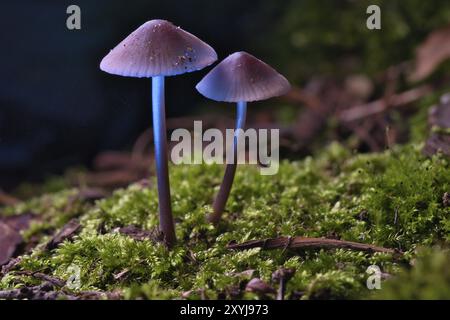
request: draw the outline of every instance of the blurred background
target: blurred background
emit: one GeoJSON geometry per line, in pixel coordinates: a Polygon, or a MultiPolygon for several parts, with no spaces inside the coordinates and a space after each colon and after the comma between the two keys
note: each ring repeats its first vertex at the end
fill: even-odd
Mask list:
{"type": "MultiPolygon", "coordinates": [[[[220,60],[233,52],[245,50],[270,64],[291,81],[294,90],[285,97],[250,105],[248,126],[281,128],[282,157],[295,159],[313,153],[331,141],[337,140],[360,152],[380,151],[392,144],[422,139],[427,127],[427,110],[448,88],[450,45],[450,2],[441,0],[340,0],[229,0],[225,1],[197,0],[134,0],[130,1],[108,0],[87,1],[7,0],[2,3],[0,68],[0,189],[9,190],[24,182],[35,181],[64,172],[69,167],[77,166],[96,170],[135,162],[134,151],[143,154],[151,147],[151,134],[146,131],[151,125],[151,80],[111,76],[99,70],[99,62],[113,47],[145,21],[157,18],[169,20],[197,36],[215,48],[220,60]],[[66,25],[66,9],[71,3],[81,7],[81,30],[67,30],[66,25]],[[370,30],[366,28],[367,6],[377,4],[381,9],[381,30],[370,30]]],[[[167,115],[170,128],[189,127],[193,119],[204,119],[208,126],[232,125],[234,106],[207,101],[193,88],[209,69],[167,79],[167,115]]],[[[114,184],[140,177],[139,173],[131,177],[117,177],[107,173],[92,179],[114,184]]]]}

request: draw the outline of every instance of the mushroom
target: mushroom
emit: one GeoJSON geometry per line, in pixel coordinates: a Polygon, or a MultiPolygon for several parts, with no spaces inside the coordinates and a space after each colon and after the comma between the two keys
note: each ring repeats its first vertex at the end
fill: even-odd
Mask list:
{"type": "Polygon", "coordinates": [[[253,278],[248,282],[246,286],[245,291],[250,292],[252,292],[260,295],[275,294],[276,290],[272,287],[262,280],[258,278],[253,278]]]}
{"type": "Polygon", "coordinates": [[[284,300],[284,297],[286,289],[286,285],[289,280],[293,277],[295,273],[295,269],[291,268],[281,268],[277,270],[272,274],[272,280],[279,283],[279,286],[277,296],[277,300],[284,300]]]}
{"type": "Polygon", "coordinates": [[[127,37],[106,55],[101,62],[100,69],[108,73],[123,76],[142,78],[152,78],[152,100],[154,140],[158,191],[158,199],[160,223],[160,228],[163,234],[165,243],[170,247],[175,243],[176,239],[171,207],[168,171],[167,138],[165,118],[165,104],[164,85],[166,76],[172,76],[199,70],[211,64],[217,60],[217,55],[214,49],[193,35],[165,20],[152,20],[145,23],[127,37]]]}
{"type": "Polygon", "coordinates": [[[233,102],[237,102],[237,116],[233,147],[234,153],[234,162],[227,164],[223,180],[213,205],[213,212],[209,217],[210,222],[215,224],[219,221],[228,199],[234,178],[237,165],[237,143],[240,129],[244,130],[247,106],[247,102],[264,100],[273,97],[282,95],[286,93],[291,89],[288,80],[268,65],[255,57],[245,52],[237,52],[230,55],[213,69],[197,84],[196,89],[203,95],[208,98],[216,101],[233,102]]]}

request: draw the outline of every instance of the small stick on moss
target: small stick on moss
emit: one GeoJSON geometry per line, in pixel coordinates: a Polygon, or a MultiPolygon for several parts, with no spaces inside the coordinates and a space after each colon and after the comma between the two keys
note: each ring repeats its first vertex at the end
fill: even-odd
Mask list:
{"type": "Polygon", "coordinates": [[[75,294],[65,292],[64,290],[54,290],[52,283],[45,282],[43,284],[36,286],[23,287],[18,289],[0,290],[0,299],[5,300],[15,300],[19,299],[38,300],[62,300],[60,299],[69,300],[102,300],[106,298],[112,300],[118,300],[122,297],[119,292],[111,292],[89,291],[82,291],[75,294]]]}
{"type": "Polygon", "coordinates": [[[17,275],[34,277],[34,278],[45,281],[51,284],[56,287],[63,287],[67,283],[61,279],[39,272],[28,271],[24,270],[26,271],[17,271],[15,274],[17,275]]]}
{"type": "Polygon", "coordinates": [[[366,104],[360,105],[355,106],[345,110],[338,115],[339,121],[346,123],[351,122],[372,116],[378,114],[382,113],[386,111],[391,108],[399,107],[410,103],[415,101],[428,94],[432,91],[431,87],[427,85],[423,85],[401,93],[394,95],[392,95],[388,102],[384,98],[370,102],[366,104]]]}
{"type": "Polygon", "coordinates": [[[378,252],[394,254],[402,253],[398,251],[398,250],[376,246],[368,244],[332,239],[320,238],[294,237],[281,237],[269,239],[248,241],[240,244],[230,243],[226,248],[233,250],[245,250],[260,247],[264,249],[337,249],[341,248],[372,253],[378,252]]]}

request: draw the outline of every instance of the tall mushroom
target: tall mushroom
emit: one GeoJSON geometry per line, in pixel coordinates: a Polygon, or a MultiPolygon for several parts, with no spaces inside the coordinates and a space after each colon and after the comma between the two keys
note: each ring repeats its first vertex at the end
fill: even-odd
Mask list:
{"type": "Polygon", "coordinates": [[[233,102],[237,103],[237,118],[233,146],[234,162],[227,164],[223,180],[218,193],[213,204],[213,213],[209,216],[209,220],[214,224],[219,221],[228,199],[234,178],[237,165],[237,153],[238,129],[244,129],[246,116],[247,102],[265,100],[269,98],[282,95],[286,93],[291,89],[288,80],[268,65],[255,57],[245,52],[237,52],[230,55],[213,69],[198,83],[196,87],[199,92],[206,97],[213,100],[227,102],[233,102]]]}
{"type": "Polygon", "coordinates": [[[160,227],[163,234],[165,243],[170,247],[175,243],[176,239],[171,206],[168,170],[167,139],[166,132],[164,82],[166,76],[172,76],[199,70],[211,64],[217,60],[217,54],[211,47],[193,35],[165,20],[152,20],[145,23],[127,37],[106,55],[101,62],[100,69],[108,73],[123,76],[142,78],[152,78],[152,104],[155,152],[158,192],[160,227]]]}

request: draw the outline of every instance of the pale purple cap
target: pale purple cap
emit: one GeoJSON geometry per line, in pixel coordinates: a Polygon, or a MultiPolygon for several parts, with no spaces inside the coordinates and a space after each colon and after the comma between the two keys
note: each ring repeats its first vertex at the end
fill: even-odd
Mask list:
{"type": "Polygon", "coordinates": [[[248,101],[258,101],[285,94],[289,91],[291,87],[288,80],[271,67],[255,57],[245,52],[236,52],[229,56],[221,62],[213,69],[197,84],[196,88],[201,94],[210,99],[218,101],[231,102],[248,101]]]}
{"type": "Polygon", "coordinates": [[[109,73],[123,76],[136,77],[171,76],[199,70],[211,64],[217,60],[217,55],[213,48],[193,35],[175,26],[170,22],[163,20],[152,20],[145,23],[132,33],[106,55],[101,62],[100,69],[109,73]]]}

